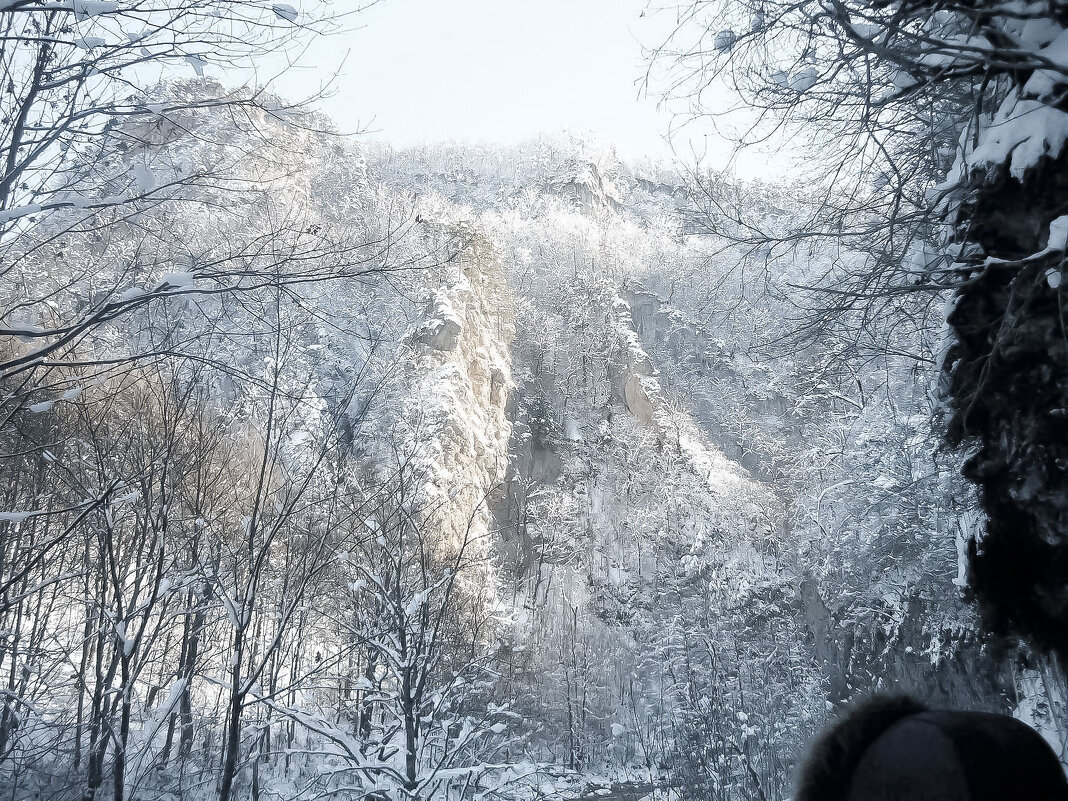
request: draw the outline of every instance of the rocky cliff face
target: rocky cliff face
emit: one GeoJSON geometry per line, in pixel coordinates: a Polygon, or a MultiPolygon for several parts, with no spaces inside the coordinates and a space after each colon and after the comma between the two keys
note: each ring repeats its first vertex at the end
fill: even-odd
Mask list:
{"type": "MultiPolygon", "coordinates": [[[[708,662],[709,649],[733,653],[721,667],[768,647],[770,614],[747,627],[740,617],[768,604],[789,609],[774,626],[791,628],[799,605],[781,558],[785,505],[764,479],[724,454],[716,410],[699,406],[684,394],[676,354],[664,352],[661,326],[672,325],[671,343],[690,352],[681,362],[705,358],[709,338],[640,285],[642,275],[670,259],[691,259],[673,224],[650,223],[679,201],[668,182],[635,177],[618,164],[581,163],[570,153],[557,164],[539,164],[517,192],[492,169],[438,168],[423,161],[416,175],[392,179],[423,190],[418,201],[421,218],[467,244],[426,291],[427,300],[413,338],[412,372],[424,376],[410,394],[427,399],[412,416],[434,422],[426,428],[438,484],[463,483],[489,495],[480,511],[496,550],[497,586],[511,589],[501,600],[510,622],[502,633],[513,652],[513,671],[504,683],[518,714],[536,723],[529,733],[532,753],[579,769],[652,757],[653,739],[693,751],[693,738],[704,738],[700,714],[679,683],[688,671],[693,687],[716,680],[717,666],[708,662]],[[675,716],[696,714],[693,732],[668,734],[675,716]],[[453,203],[461,174],[470,205],[453,203]]],[[[816,698],[817,672],[803,654],[804,633],[793,631],[787,661],[799,677],[794,691],[816,698]]],[[[717,691],[723,710],[759,697],[755,673],[717,691]]],[[[478,492],[462,489],[451,503],[469,510],[478,492]]],[[[809,701],[797,701],[796,714],[804,718],[809,701]]],[[[744,730],[743,719],[735,716],[728,728],[744,730]]],[[[391,170],[405,158],[391,154],[391,170]]]]}
{"type": "MultiPolygon", "coordinates": [[[[642,175],[600,154],[534,150],[504,160],[453,152],[446,170],[431,152],[390,154],[391,179],[418,193],[424,219],[448,222],[493,259],[473,261],[427,291],[426,311],[416,338],[453,400],[449,416],[468,432],[454,441],[464,458],[445,457],[445,475],[476,477],[489,492],[486,521],[495,543],[500,586],[508,587],[509,629],[518,711],[547,727],[530,734],[534,751],[579,767],[631,754],[659,737],[688,753],[730,754],[756,732],[757,717],[786,754],[831,704],[880,686],[933,687],[947,700],[997,707],[1001,667],[982,653],[947,573],[955,556],[952,514],[925,525],[916,510],[933,501],[916,478],[928,463],[912,416],[899,423],[896,409],[913,408],[916,385],[899,366],[864,368],[836,362],[815,348],[764,360],[759,349],[788,331],[787,300],[747,283],[745,254],[721,251],[704,237],[693,240],[673,212],[687,198],[668,175],[642,175]],[[878,369],[893,371],[889,409],[870,402],[866,385],[879,386],[878,369]],[[980,679],[970,688],[947,655],[956,653],[980,679]],[[667,735],[665,720],[688,721],[667,735]],[[495,319],[502,302],[508,309],[507,323],[495,319]]],[[[690,764],[692,782],[712,781],[708,758],[690,764]]]]}

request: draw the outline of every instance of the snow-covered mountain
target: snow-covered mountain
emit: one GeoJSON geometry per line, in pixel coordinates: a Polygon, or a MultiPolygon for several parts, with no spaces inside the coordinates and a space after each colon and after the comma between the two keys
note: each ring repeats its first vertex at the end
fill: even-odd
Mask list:
{"type": "MultiPolygon", "coordinates": [[[[181,773],[217,782],[220,752],[234,756],[237,784],[282,797],[579,797],[596,781],[631,780],[713,798],[787,798],[795,756],[832,708],[865,691],[895,686],[991,708],[1009,709],[1007,663],[984,645],[960,593],[959,549],[975,505],[928,439],[929,377],[906,354],[938,345],[909,339],[875,358],[831,340],[779,346],[796,325],[798,287],[840,255],[817,248],[774,257],[701,235],[698,184],[660,164],[629,165],[597,141],[544,139],[511,149],[452,145],[401,150],[346,141],[309,116],[182,109],[114,132],[92,191],[135,199],[95,213],[80,201],[44,220],[0,286],[23,325],[59,330],[80,318],[94,322],[14,404],[6,450],[19,454],[3,520],[10,536],[46,543],[56,530],[82,532],[65,573],[26,552],[22,601],[2,607],[9,638],[1,659],[29,713],[0,724],[0,770],[16,795],[42,789],[70,798],[124,766],[127,786],[194,798],[181,773]]],[[[742,186],[705,176],[756,216],[788,216],[792,187],[742,186]]]]}

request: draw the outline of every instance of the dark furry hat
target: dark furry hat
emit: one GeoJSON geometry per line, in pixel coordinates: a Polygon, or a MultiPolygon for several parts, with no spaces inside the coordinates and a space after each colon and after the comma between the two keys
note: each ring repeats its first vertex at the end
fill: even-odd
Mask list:
{"type": "Polygon", "coordinates": [[[798,775],[795,801],[1003,801],[1016,798],[1032,801],[1068,801],[1068,784],[1056,755],[1040,735],[1013,717],[985,713],[931,710],[905,696],[877,696],[857,706],[825,732],[812,747],[798,775]]]}
{"type": "Polygon", "coordinates": [[[795,801],[845,801],[854,771],[867,749],[891,726],[903,718],[925,711],[925,707],[906,696],[877,696],[857,706],[823,732],[810,748],[798,776],[795,801]]]}

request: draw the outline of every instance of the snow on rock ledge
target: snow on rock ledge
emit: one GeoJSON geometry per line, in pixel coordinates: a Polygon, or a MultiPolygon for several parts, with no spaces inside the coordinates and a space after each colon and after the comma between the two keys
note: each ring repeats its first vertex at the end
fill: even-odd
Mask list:
{"type": "Polygon", "coordinates": [[[771,492],[759,484],[742,465],[726,457],[707,437],[688,415],[673,411],[671,401],[661,384],[656,370],[634,327],[630,304],[617,294],[611,302],[615,328],[620,344],[621,357],[613,378],[613,390],[640,424],[656,431],[659,440],[677,453],[694,473],[701,476],[708,489],[716,496],[753,499],[746,511],[758,518],[757,506],[769,509],[778,506],[771,492]]]}
{"type": "MultiPolygon", "coordinates": [[[[459,233],[468,243],[456,260],[431,278],[440,287],[433,291],[424,322],[412,335],[408,362],[403,373],[411,383],[404,393],[406,401],[397,411],[406,430],[401,439],[411,444],[425,507],[447,509],[444,526],[455,543],[470,535],[480,548],[488,547],[491,518],[484,498],[504,477],[511,431],[505,410],[512,385],[510,352],[513,324],[510,315],[510,292],[495,253],[472,227],[464,227],[459,233]]],[[[492,576],[485,576],[487,588],[493,584],[492,576]]]]}
{"type": "Polygon", "coordinates": [[[420,341],[432,348],[441,351],[451,351],[457,348],[463,328],[462,303],[458,312],[454,298],[460,287],[452,291],[442,288],[438,290],[429,305],[427,314],[428,318],[421,331],[420,341]]]}

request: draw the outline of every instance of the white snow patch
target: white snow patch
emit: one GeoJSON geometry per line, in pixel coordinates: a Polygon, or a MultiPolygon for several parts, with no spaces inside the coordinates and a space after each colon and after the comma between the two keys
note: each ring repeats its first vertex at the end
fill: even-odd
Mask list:
{"type": "Polygon", "coordinates": [[[801,93],[808,91],[817,83],[819,75],[815,67],[810,67],[803,70],[791,78],[789,82],[789,88],[794,91],[801,93]]]}
{"type": "Polygon", "coordinates": [[[29,204],[24,206],[15,207],[5,210],[0,210],[0,224],[32,214],[42,212],[42,207],[38,204],[29,204]]]}
{"type": "Polygon", "coordinates": [[[95,48],[107,46],[106,40],[100,37],[82,37],[74,40],[73,43],[77,48],[85,50],[91,50],[95,48]]]}
{"type": "Polygon", "coordinates": [[[876,24],[857,22],[850,22],[849,26],[856,35],[866,40],[872,40],[885,30],[884,26],[876,24]]]}
{"type": "Polygon", "coordinates": [[[278,17],[291,23],[296,21],[298,17],[298,11],[292,6],[288,4],[273,4],[272,9],[273,13],[278,17]]]}
{"type": "Polygon", "coordinates": [[[1009,163],[1010,175],[1021,180],[1026,170],[1034,166],[1042,156],[1058,157],[1068,136],[1068,114],[1037,100],[1009,97],[1003,103],[990,126],[982,134],[978,145],[969,157],[969,163],[974,166],[1009,163]]]}
{"type": "Polygon", "coordinates": [[[1063,252],[1068,250],[1068,214],[1057,218],[1052,221],[1049,226],[1049,234],[1047,247],[1047,251],[1059,251],[1063,252]]]}
{"type": "Polygon", "coordinates": [[[168,273],[161,276],[160,280],[155,289],[156,291],[163,290],[169,290],[189,288],[193,285],[195,276],[192,272],[182,272],[180,273],[168,273]]]}
{"type": "Polygon", "coordinates": [[[737,36],[733,30],[727,29],[718,32],[714,38],[713,45],[716,50],[722,52],[730,51],[733,47],[737,40],[737,36]]]}
{"type": "Polygon", "coordinates": [[[184,58],[193,68],[198,76],[204,76],[204,68],[208,63],[206,60],[199,56],[189,55],[184,58]]]}
{"type": "Polygon", "coordinates": [[[157,184],[154,174],[149,167],[145,164],[138,163],[133,166],[132,171],[136,185],[143,192],[149,192],[156,188],[157,184]]]}
{"type": "Polygon", "coordinates": [[[131,287],[124,290],[116,297],[119,302],[129,302],[145,295],[146,293],[144,289],[139,287],[131,287]]]}
{"type": "Polygon", "coordinates": [[[981,530],[981,521],[978,513],[973,511],[967,511],[961,517],[958,522],[955,541],[957,554],[957,574],[951,583],[963,589],[967,584],[968,548],[969,541],[979,537],[981,530]]]}
{"type": "Polygon", "coordinates": [[[71,0],[71,7],[77,19],[82,20],[96,15],[115,13],[119,11],[119,3],[114,0],[71,0]]]}
{"type": "Polygon", "coordinates": [[[1053,63],[1057,69],[1042,69],[1034,71],[1023,88],[1023,94],[1036,97],[1048,97],[1054,95],[1058,85],[1064,85],[1068,80],[1064,75],[1068,68],[1068,31],[1063,31],[1053,41],[1039,50],[1038,56],[1053,63]]]}
{"type": "Polygon", "coordinates": [[[570,417],[564,420],[564,434],[567,440],[574,442],[582,442],[584,439],[581,429],[576,421],[570,417]]]}

